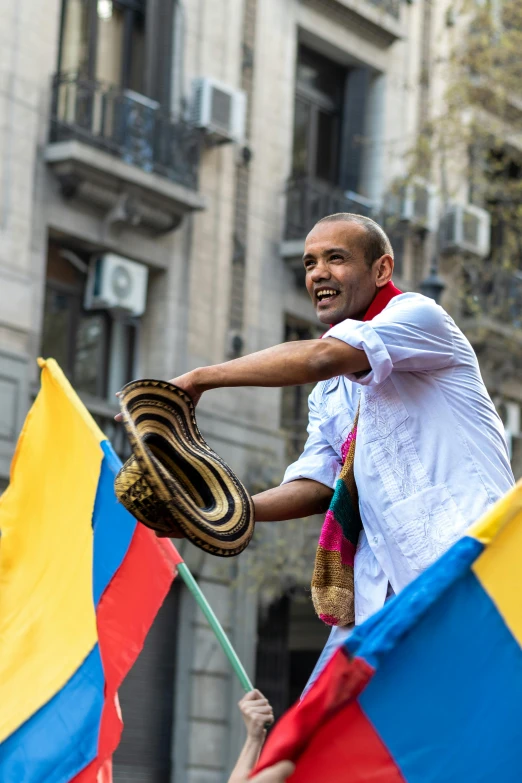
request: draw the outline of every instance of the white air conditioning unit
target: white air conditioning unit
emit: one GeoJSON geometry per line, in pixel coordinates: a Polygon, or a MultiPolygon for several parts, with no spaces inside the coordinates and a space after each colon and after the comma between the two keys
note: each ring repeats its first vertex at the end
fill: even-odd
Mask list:
{"type": "Polygon", "coordinates": [[[246,95],[243,91],[234,89],[211,78],[199,78],[194,81],[191,111],[191,120],[194,125],[205,130],[209,136],[221,141],[243,142],[245,135],[246,105],[246,95]]]}
{"type": "Polygon", "coordinates": [[[486,210],[469,204],[454,203],[449,205],[442,222],[441,231],[441,252],[447,252],[462,251],[482,258],[488,256],[490,249],[490,236],[491,222],[490,215],[486,210]]]}
{"type": "Polygon", "coordinates": [[[123,311],[133,316],[141,316],[145,310],[148,276],[148,267],[115,254],[107,253],[91,260],[89,266],[85,298],[85,309],[107,309],[123,311]]]}
{"type": "Polygon", "coordinates": [[[438,199],[435,187],[424,179],[415,177],[403,186],[400,193],[400,199],[399,214],[400,220],[410,224],[413,226],[433,232],[437,230],[438,214],[438,199]]]}

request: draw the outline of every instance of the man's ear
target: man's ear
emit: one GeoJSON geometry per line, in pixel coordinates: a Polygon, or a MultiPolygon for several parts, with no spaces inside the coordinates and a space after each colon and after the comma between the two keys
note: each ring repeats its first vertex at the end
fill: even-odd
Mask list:
{"type": "Polygon", "coordinates": [[[394,266],[394,258],[389,254],[385,254],[378,259],[375,263],[376,273],[376,278],[375,283],[378,288],[382,287],[390,281],[392,277],[394,266]]]}

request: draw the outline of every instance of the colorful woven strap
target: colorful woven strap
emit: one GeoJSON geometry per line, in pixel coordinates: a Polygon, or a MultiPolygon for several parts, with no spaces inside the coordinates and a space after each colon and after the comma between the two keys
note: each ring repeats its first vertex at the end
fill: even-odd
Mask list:
{"type": "Polygon", "coordinates": [[[354,560],[359,534],[362,528],[357,489],[354,473],[354,464],[357,430],[359,415],[359,406],[352,428],[341,450],[343,464],[331,503],[323,524],[319,540],[311,586],[312,598],[317,615],[327,624],[344,626],[354,622],[354,560]]]}

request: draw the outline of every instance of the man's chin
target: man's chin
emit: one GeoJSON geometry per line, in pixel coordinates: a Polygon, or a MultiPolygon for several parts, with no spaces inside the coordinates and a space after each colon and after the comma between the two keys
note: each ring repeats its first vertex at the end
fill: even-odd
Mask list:
{"type": "Polygon", "coordinates": [[[327,325],[334,325],[343,321],[347,316],[340,312],[335,308],[329,308],[326,310],[322,310],[316,309],[316,314],[320,322],[327,325]]]}

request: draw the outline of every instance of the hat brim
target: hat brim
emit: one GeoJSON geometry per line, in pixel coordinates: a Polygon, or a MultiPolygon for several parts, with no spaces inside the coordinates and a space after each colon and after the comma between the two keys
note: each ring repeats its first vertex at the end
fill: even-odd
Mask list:
{"type": "Polygon", "coordinates": [[[237,555],[248,545],[254,531],[254,511],[252,501],[244,486],[230,468],[206,443],[197,426],[194,405],[189,395],[177,386],[166,382],[146,379],[132,382],[124,387],[119,398],[125,427],[134,454],[122,467],[115,481],[115,491],[119,500],[139,521],[164,536],[179,530],[198,547],[212,554],[225,557],[237,555]]]}

